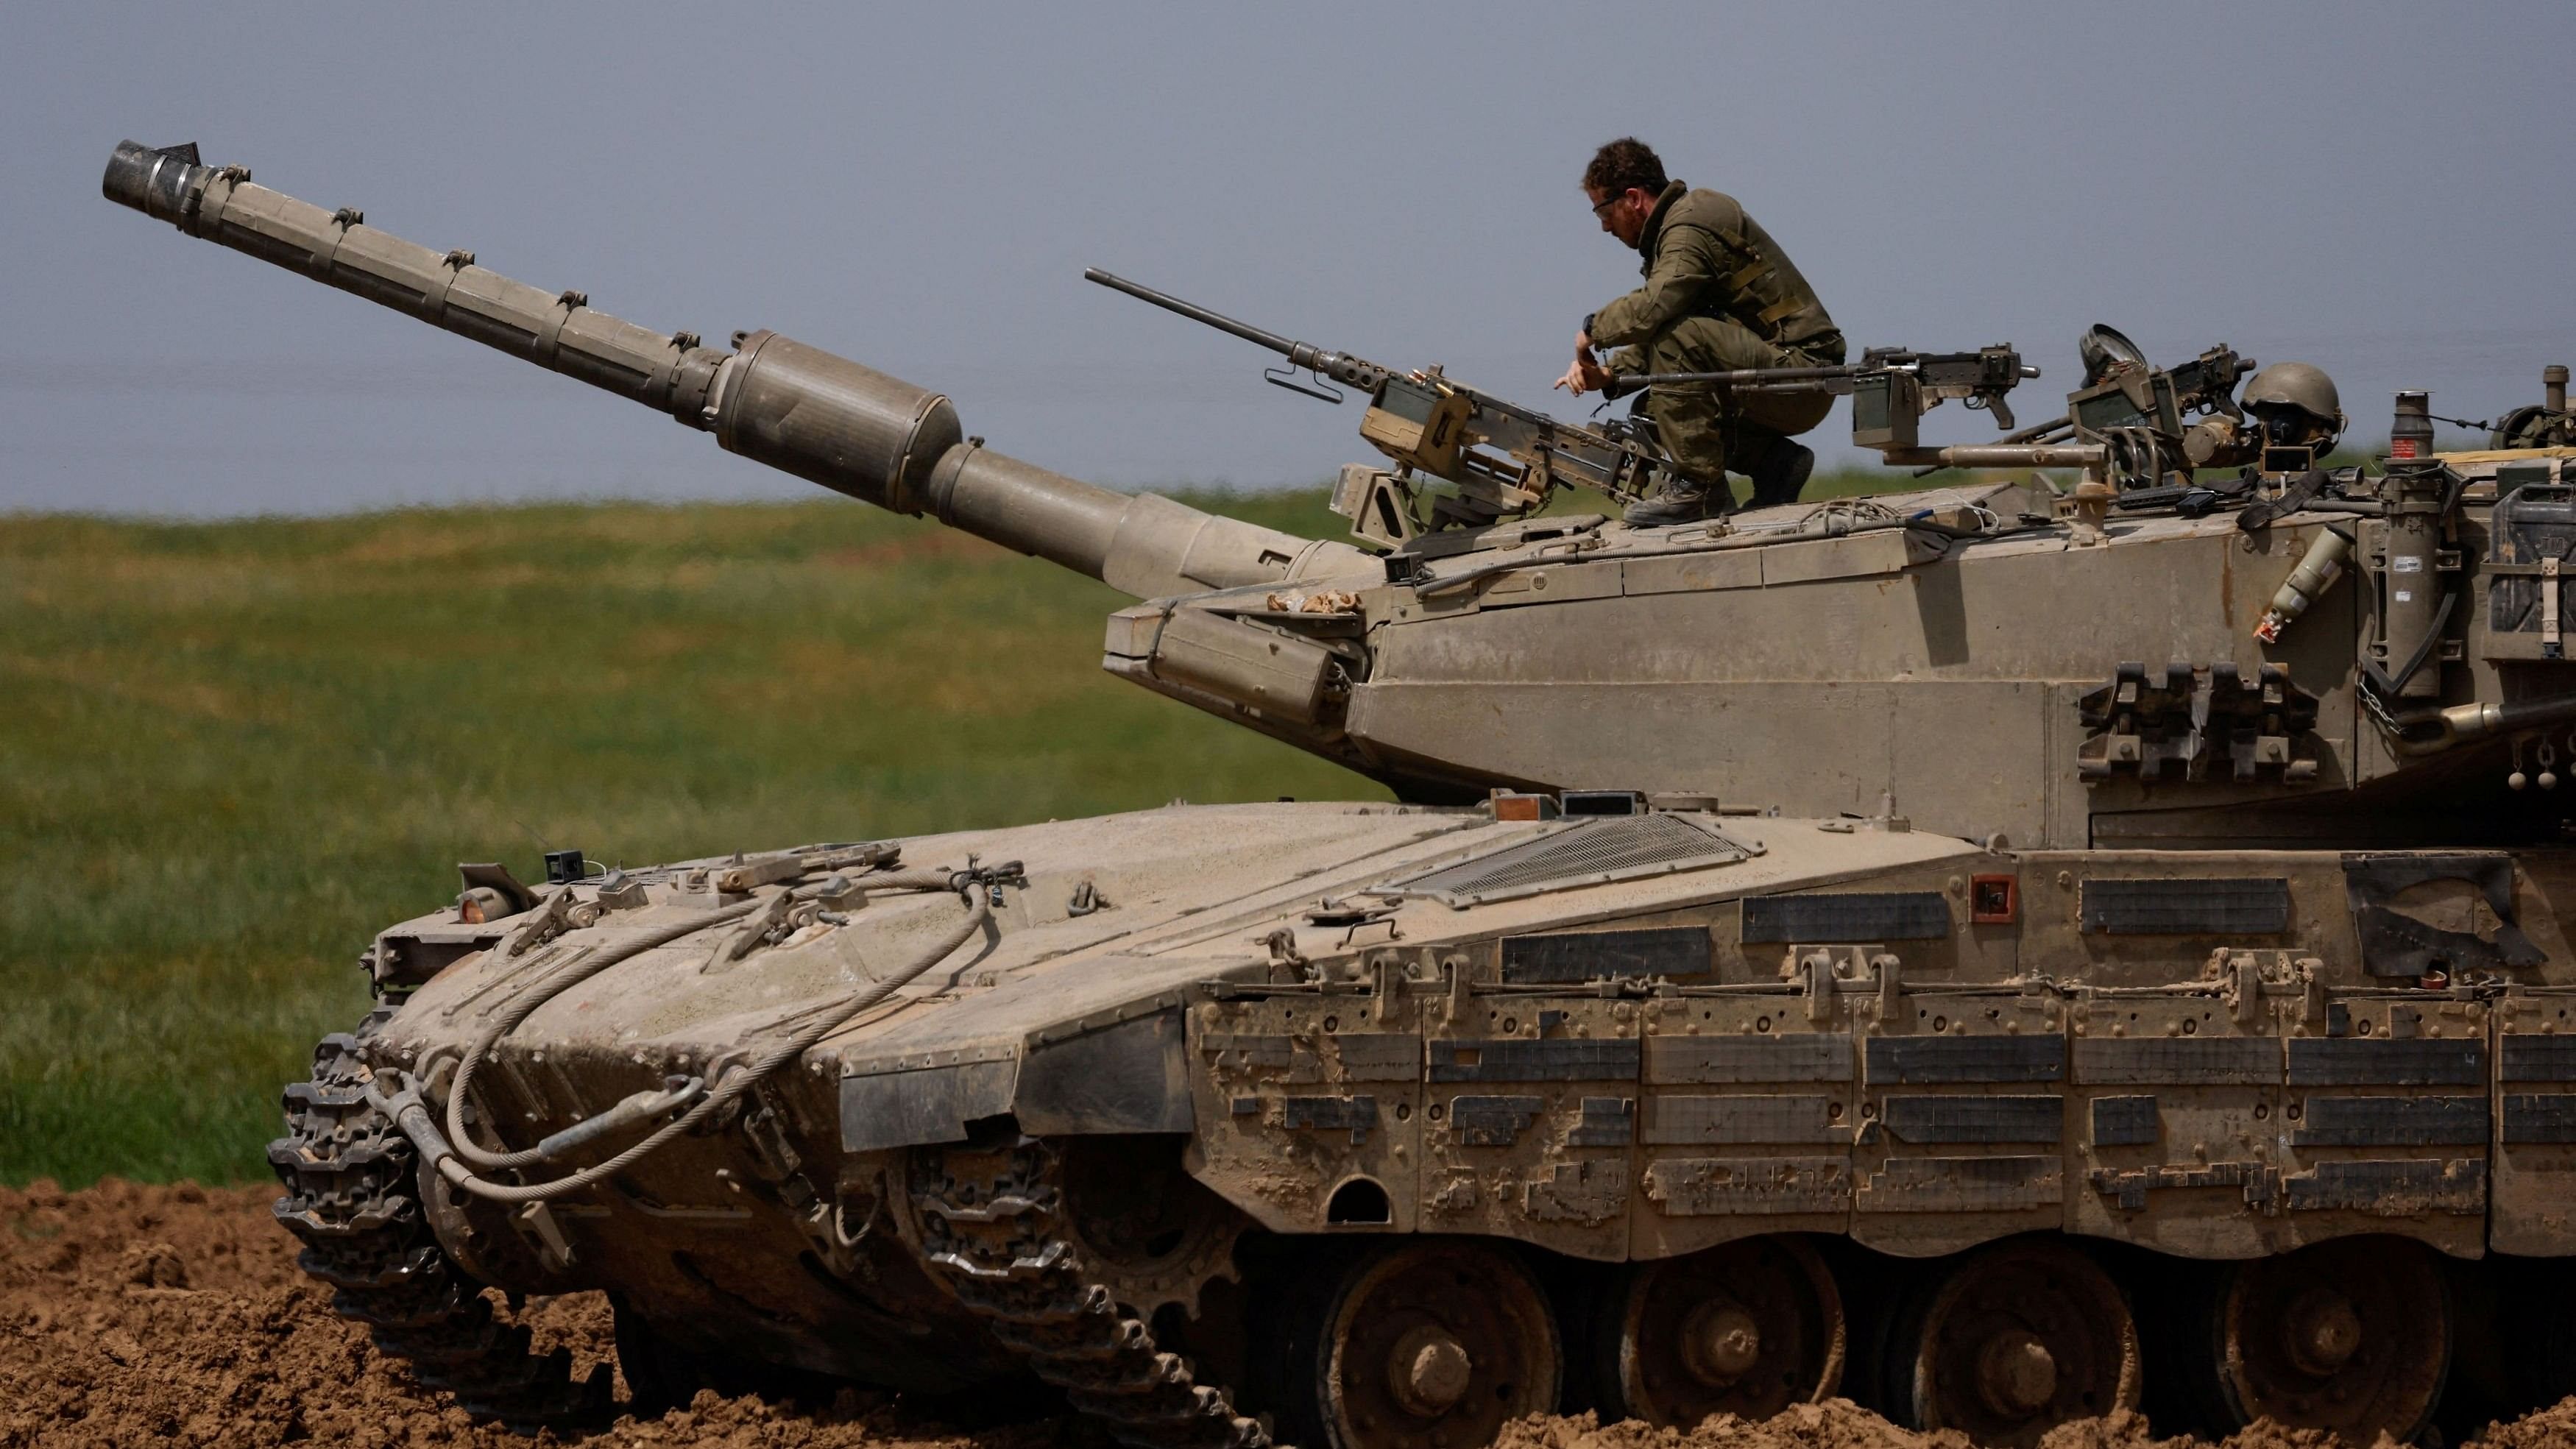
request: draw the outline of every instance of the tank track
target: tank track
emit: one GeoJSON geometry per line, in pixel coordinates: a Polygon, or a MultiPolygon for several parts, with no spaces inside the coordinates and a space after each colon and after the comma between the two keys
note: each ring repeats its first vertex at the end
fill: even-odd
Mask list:
{"type": "Polygon", "coordinates": [[[526,1326],[497,1321],[481,1284],[464,1273],[439,1245],[416,1196],[417,1151],[387,1116],[365,1100],[371,1075],[362,1046],[392,1013],[380,1007],[353,1033],[333,1033],[316,1047],[313,1079],[284,1089],[288,1135],[270,1142],[268,1158],[286,1190],[271,1211],[305,1246],[298,1259],[302,1271],[331,1286],[335,1311],[369,1326],[374,1345],[386,1355],[406,1360],[423,1386],[448,1392],[470,1413],[524,1431],[604,1426],[614,1409],[609,1368],[602,1364],[584,1381],[573,1381],[568,1349],[532,1355],[526,1326]]]}
{"type": "Polygon", "coordinates": [[[1020,1353],[1040,1378],[1065,1390],[1071,1403],[1130,1449],[1271,1449],[1275,1442],[1259,1422],[1237,1413],[1223,1390],[1196,1382],[1190,1363],[1158,1348],[1147,1324],[1122,1312],[1108,1287],[1093,1280],[1060,1220],[1060,1160],[1047,1143],[1023,1137],[993,1148],[965,1147],[916,1153],[912,1194],[930,1262],[964,1306],[979,1315],[1002,1343],[1020,1353]]]}

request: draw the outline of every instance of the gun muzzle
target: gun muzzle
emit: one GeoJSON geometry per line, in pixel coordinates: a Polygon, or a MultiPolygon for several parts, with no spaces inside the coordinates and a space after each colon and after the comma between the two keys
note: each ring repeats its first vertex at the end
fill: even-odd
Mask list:
{"type": "Polygon", "coordinates": [[[107,198],[216,242],[649,406],[714,437],[727,450],[898,513],[923,514],[1014,550],[1047,558],[1140,598],[1367,572],[1374,561],[1356,549],[1220,518],[1158,496],[1120,494],[1011,459],[966,438],[949,398],[772,332],[737,333],[733,351],[707,347],[692,333],[663,334],[593,309],[581,291],[551,293],[480,267],[468,250],[435,251],[368,226],[356,209],[327,210],[254,184],[244,167],[206,167],[193,144],[157,149],[126,140],[110,157],[101,188],[107,198]]]}
{"type": "Polygon", "coordinates": [[[111,200],[165,220],[179,221],[192,194],[192,183],[201,187],[203,167],[194,143],[155,150],[130,140],[121,142],[111,156],[103,182],[103,193],[111,200]]]}

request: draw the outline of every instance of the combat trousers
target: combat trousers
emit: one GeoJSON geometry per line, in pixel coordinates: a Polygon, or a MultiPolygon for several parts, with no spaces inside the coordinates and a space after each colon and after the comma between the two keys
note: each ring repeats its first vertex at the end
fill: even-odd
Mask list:
{"type": "MultiPolygon", "coordinates": [[[[1817,426],[1830,412],[1833,397],[1824,393],[1750,394],[1734,399],[1712,390],[1656,388],[1644,404],[1669,454],[1685,469],[1714,481],[1730,468],[1744,474],[1774,439],[1802,434],[1817,426]]],[[[1772,345],[1732,319],[1685,318],[1647,344],[1644,360],[1648,371],[1660,373],[1835,365],[1842,361],[1842,348],[1788,349],[1772,345]]]]}

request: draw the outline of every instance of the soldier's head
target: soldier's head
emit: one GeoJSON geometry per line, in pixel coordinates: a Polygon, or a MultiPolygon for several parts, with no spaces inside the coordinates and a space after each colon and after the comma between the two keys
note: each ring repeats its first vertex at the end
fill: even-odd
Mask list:
{"type": "Polygon", "coordinates": [[[1656,204],[1668,184],[1663,165],[1653,150],[1634,137],[1624,137],[1601,146],[1583,173],[1582,186],[1603,229],[1632,247],[1639,246],[1656,204]]]}
{"type": "Polygon", "coordinates": [[[2240,402],[2258,421],[2262,442],[2267,446],[2314,447],[2320,455],[2331,449],[2346,423],[2335,385],[2323,370],[2307,363],[2287,362],[2263,366],[2246,384],[2240,402]]]}

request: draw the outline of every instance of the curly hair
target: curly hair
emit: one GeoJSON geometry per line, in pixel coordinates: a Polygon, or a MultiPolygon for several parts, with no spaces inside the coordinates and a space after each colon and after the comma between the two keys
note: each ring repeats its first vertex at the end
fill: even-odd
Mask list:
{"type": "Polygon", "coordinates": [[[1588,190],[1598,191],[1605,197],[1616,197],[1631,189],[1641,189],[1651,196],[1660,194],[1668,184],[1663,165],[1654,151],[1635,137],[1623,137],[1601,146],[1586,167],[1581,184],[1588,190]]]}

